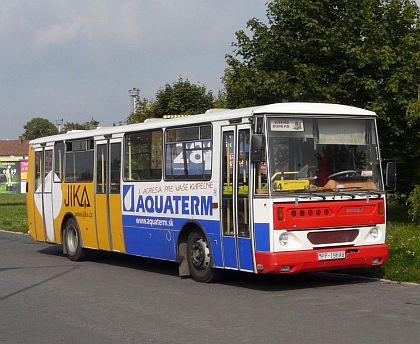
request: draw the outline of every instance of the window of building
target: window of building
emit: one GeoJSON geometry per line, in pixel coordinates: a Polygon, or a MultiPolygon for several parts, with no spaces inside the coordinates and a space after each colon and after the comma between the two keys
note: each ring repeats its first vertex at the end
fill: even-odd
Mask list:
{"type": "Polygon", "coordinates": [[[125,136],[124,155],[125,155],[124,166],[124,179],[127,181],[144,181],[161,180],[162,176],[162,130],[154,130],[152,131],[131,133],[125,136]]]}
{"type": "Polygon", "coordinates": [[[208,180],[211,178],[212,164],[212,146],[211,125],[204,125],[200,126],[195,126],[171,129],[166,130],[165,159],[166,163],[165,172],[165,178],[169,180],[208,180]]]}

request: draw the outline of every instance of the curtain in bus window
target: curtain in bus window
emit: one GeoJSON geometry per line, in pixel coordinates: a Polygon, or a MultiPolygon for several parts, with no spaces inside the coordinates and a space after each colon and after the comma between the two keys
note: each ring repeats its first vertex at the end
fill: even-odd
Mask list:
{"type": "Polygon", "coordinates": [[[354,145],[366,145],[366,122],[363,120],[350,120],[344,119],[336,120],[318,119],[319,140],[318,144],[331,144],[354,145]]]}

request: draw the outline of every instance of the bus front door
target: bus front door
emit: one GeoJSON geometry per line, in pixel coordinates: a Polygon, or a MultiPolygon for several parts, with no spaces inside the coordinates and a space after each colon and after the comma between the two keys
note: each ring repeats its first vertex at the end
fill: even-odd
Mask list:
{"type": "Polygon", "coordinates": [[[251,212],[250,191],[250,125],[236,125],[222,128],[222,159],[221,163],[222,197],[222,239],[224,264],[225,268],[247,271],[254,271],[253,252],[250,210],[251,212]]]}
{"type": "Polygon", "coordinates": [[[53,212],[53,197],[52,193],[53,177],[53,147],[47,147],[43,148],[37,148],[35,151],[35,177],[34,198],[34,202],[40,216],[35,215],[35,228],[37,241],[38,240],[50,242],[54,242],[55,238],[53,212]]]}
{"type": "Polygon", "coordinates": [[[122,227],[122,214],[120,189],[121,171],[121,139],[112,139],[96,141],[95,145],[96,157],[95,210],[98,245],[100,249],[121,252],[125,252],[125,248],[122,227]]]}

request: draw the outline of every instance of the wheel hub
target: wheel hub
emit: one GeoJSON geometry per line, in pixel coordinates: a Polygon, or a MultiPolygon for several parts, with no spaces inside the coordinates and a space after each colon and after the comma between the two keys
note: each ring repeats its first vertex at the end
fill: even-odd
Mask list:
{"type": "Polygon", "coordinates": [[[78,246],[78,242],[79,240],[77,231],[75,227],[73,226],[69,227],[66,232],[67,240],[67,248],[72,254],[76,252],[78,246]]]}
{"type": "Polygon", "coordinates": [[[197,240],[196,240],[192,246],[191,252],[190,252],[192,260],[193,265],[197,268],[203,270],[207,268],[209,266],[210,262],[210,251],[208,246],[206,242],[201,238],[197,240]]]}

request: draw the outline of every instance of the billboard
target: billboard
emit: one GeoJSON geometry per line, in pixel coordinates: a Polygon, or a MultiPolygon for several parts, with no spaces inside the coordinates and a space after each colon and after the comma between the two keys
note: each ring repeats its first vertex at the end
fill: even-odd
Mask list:
{"type": "Polygon", "coordinates": [[[21,167],[19,161],[0,161],[0,193],[21,193],[21,167]]]}

